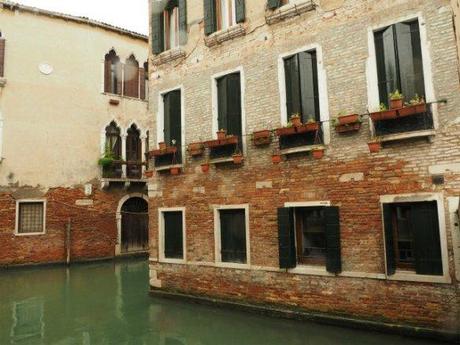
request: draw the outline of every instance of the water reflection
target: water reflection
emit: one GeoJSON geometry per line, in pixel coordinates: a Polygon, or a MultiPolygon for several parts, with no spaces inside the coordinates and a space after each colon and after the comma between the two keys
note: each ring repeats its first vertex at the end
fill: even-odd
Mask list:
{"type": "Polygon", "coordinates": [[[77,344],[81,345],[108,344],[199,345],[316,345],[405,344],[435,344],[418,340],[306,323],[261,317],[254,315],[214,308],[157,299],[148,296],[148,268],[146,262],[137,260],[121,263],[101,263],[86,265],[76,265],[68,269],[61,267],[24,269],[0,272],[0,344],[77,344]]]}

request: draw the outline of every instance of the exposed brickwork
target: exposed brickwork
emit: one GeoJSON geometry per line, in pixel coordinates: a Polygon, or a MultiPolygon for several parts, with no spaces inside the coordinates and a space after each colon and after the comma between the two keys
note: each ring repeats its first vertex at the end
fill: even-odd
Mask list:
{"type": "MultiPolygon", "coordinates": [[[[271,152],[277,145],[276,141],[266,148],[255,148],[248,140],[244,165],[240,168],[232,165],[212,167],[209,174],[202,174],[199,164],[204,160],[188,158],[181,176],[158,174],[150,181],[150,207],[151,269],[161,283],[161,289],[295,307],[310,310],[376,320],[458,331],[460,298],[459,283],[455,278],[452,233],[455,229],[448,212],[447,199],[460,195],[460,174],[446,170],[444,185],[433,185],[429,167],[440,164],[460,163],[459,81],[457,77],[457,55],[449,1],[408,1],[390,2],[353,0],[345,1],[333,12],[325,13],[321,8],[275,25],[266,25],[263,17],[265,1],[247,1],[247,35],[210,49],[204,46],[202,27],[196,24],[190,26],[188,44],[184,48],[189,57],[179,63],[165,64],[153,70],[151,103],[152,115],[158,113],[158,91],[183,85],[185,101],[185,143],[212,139],[211,75],[240,66],[244,68],[246,132],[279,126],[280,116],[278,73],[278,55],[312,44],[319,44],[322,49],[322,67],[326,70],[330,118],[342,110],[364,114],[368,107],[368,30],[373,27],[390,24],[420,13],[425,21],[431,70],[435,99],[448,98],[447,105],[439,105],[436,115],[439,126],[432,141],[418,139],[389,143],[377,154],[370,154],[367,145],[371,135],[367,118],[358,134],[338,135],[331,129],[331,140],[324,158],[315,161],[309,154],[297,154],[277,165],[271,164],[271,152]],[[442,193],[445,212],[450,284],[395,281],[385,279],[385,265],[380,195],[425,193],[442,193]],[[278,270],[278,250],[277,207],[283,207],[285,202],[302,202],[326,200],[340,207],[341,247],[343,274],[336,277],[287,273],[278,270]],[[214,224],[213,205],[249,204],[250,259],[251,267],[247,269],[214,268],[214,224]],[[187,265],[178,265],[158,263],[158,207],[186,207],[187,265]],[[360,278],[347,277],[345,272],[362,274],[360,278]],[[345,174],[356,174],[359,178],[340,178],[345,174]]],[[[202,16],[199,1],[188,1],[189,22],[197,23],[202,16]]],[[[155,146],[155,135],[151,135],[151,147],[155,146]]]]}

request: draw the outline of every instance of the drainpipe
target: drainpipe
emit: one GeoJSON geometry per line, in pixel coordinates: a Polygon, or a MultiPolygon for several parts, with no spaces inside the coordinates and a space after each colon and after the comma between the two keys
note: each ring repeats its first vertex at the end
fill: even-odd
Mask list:
{"type": "Polygon", "coordinates": [[[71,220],[69,217],[68,220],[66,228],[66,242],[65,240],[66,246],[66,263],[69,267],[70,263],[71,255],[70,251],[71,247],[71,220]]]}

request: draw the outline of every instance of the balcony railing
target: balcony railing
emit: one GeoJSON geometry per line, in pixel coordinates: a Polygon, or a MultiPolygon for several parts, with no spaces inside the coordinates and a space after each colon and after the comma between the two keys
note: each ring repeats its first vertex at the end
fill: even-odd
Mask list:
{"type": "Polygon", "coordinates": [[[102,175],[103,178],[112,179],[142,179],[143,166],[146,165],[146,162],[136,161],[115,161],[109,166],[103,168],[102,175]],[[122,168],[126,165],[126,169],[122,168]]]}

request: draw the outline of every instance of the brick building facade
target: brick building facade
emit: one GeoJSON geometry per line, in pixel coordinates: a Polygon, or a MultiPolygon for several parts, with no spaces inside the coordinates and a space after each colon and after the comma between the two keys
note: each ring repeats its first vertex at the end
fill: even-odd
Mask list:
{"type": "Polygon", "coordinates": [[[147,203],[144,154],[148,149],[148,120],[144,64],[147,60],[147,37],[139,34],[83,18],[45,11],[0,0],[0,247],[0,266],[87,260],[109,258],[134,251],[146,252],[148,245],[147,203]],[[130,226],[143,229],[143,248],[124,241],[125,230],[130,226]],[[98,160],[107,153],[108,147],[117,160],[105,170],[98,166],[98,160]]]}
{"type": "Polygon", "coordinates": [[[387,1],[338,0],[304,1],[176,1],[151,2],[151,15],[150,110],[154,120],[150,146],[164,145],[152,153],[156,174],[149,180],[150,238],[150,281],[152,292],[181,294],[340,317],[435,330],[446,334],[459,333],[460,264],[458,215],[460,188],[460,107],[457,48],[451,6],[449,0],[387,1]],[[406,105],[391,105],[388,95],[397,89],[406,95],[406,105]],[[218,139],[219,128],[227,131],[218,139]]]}

